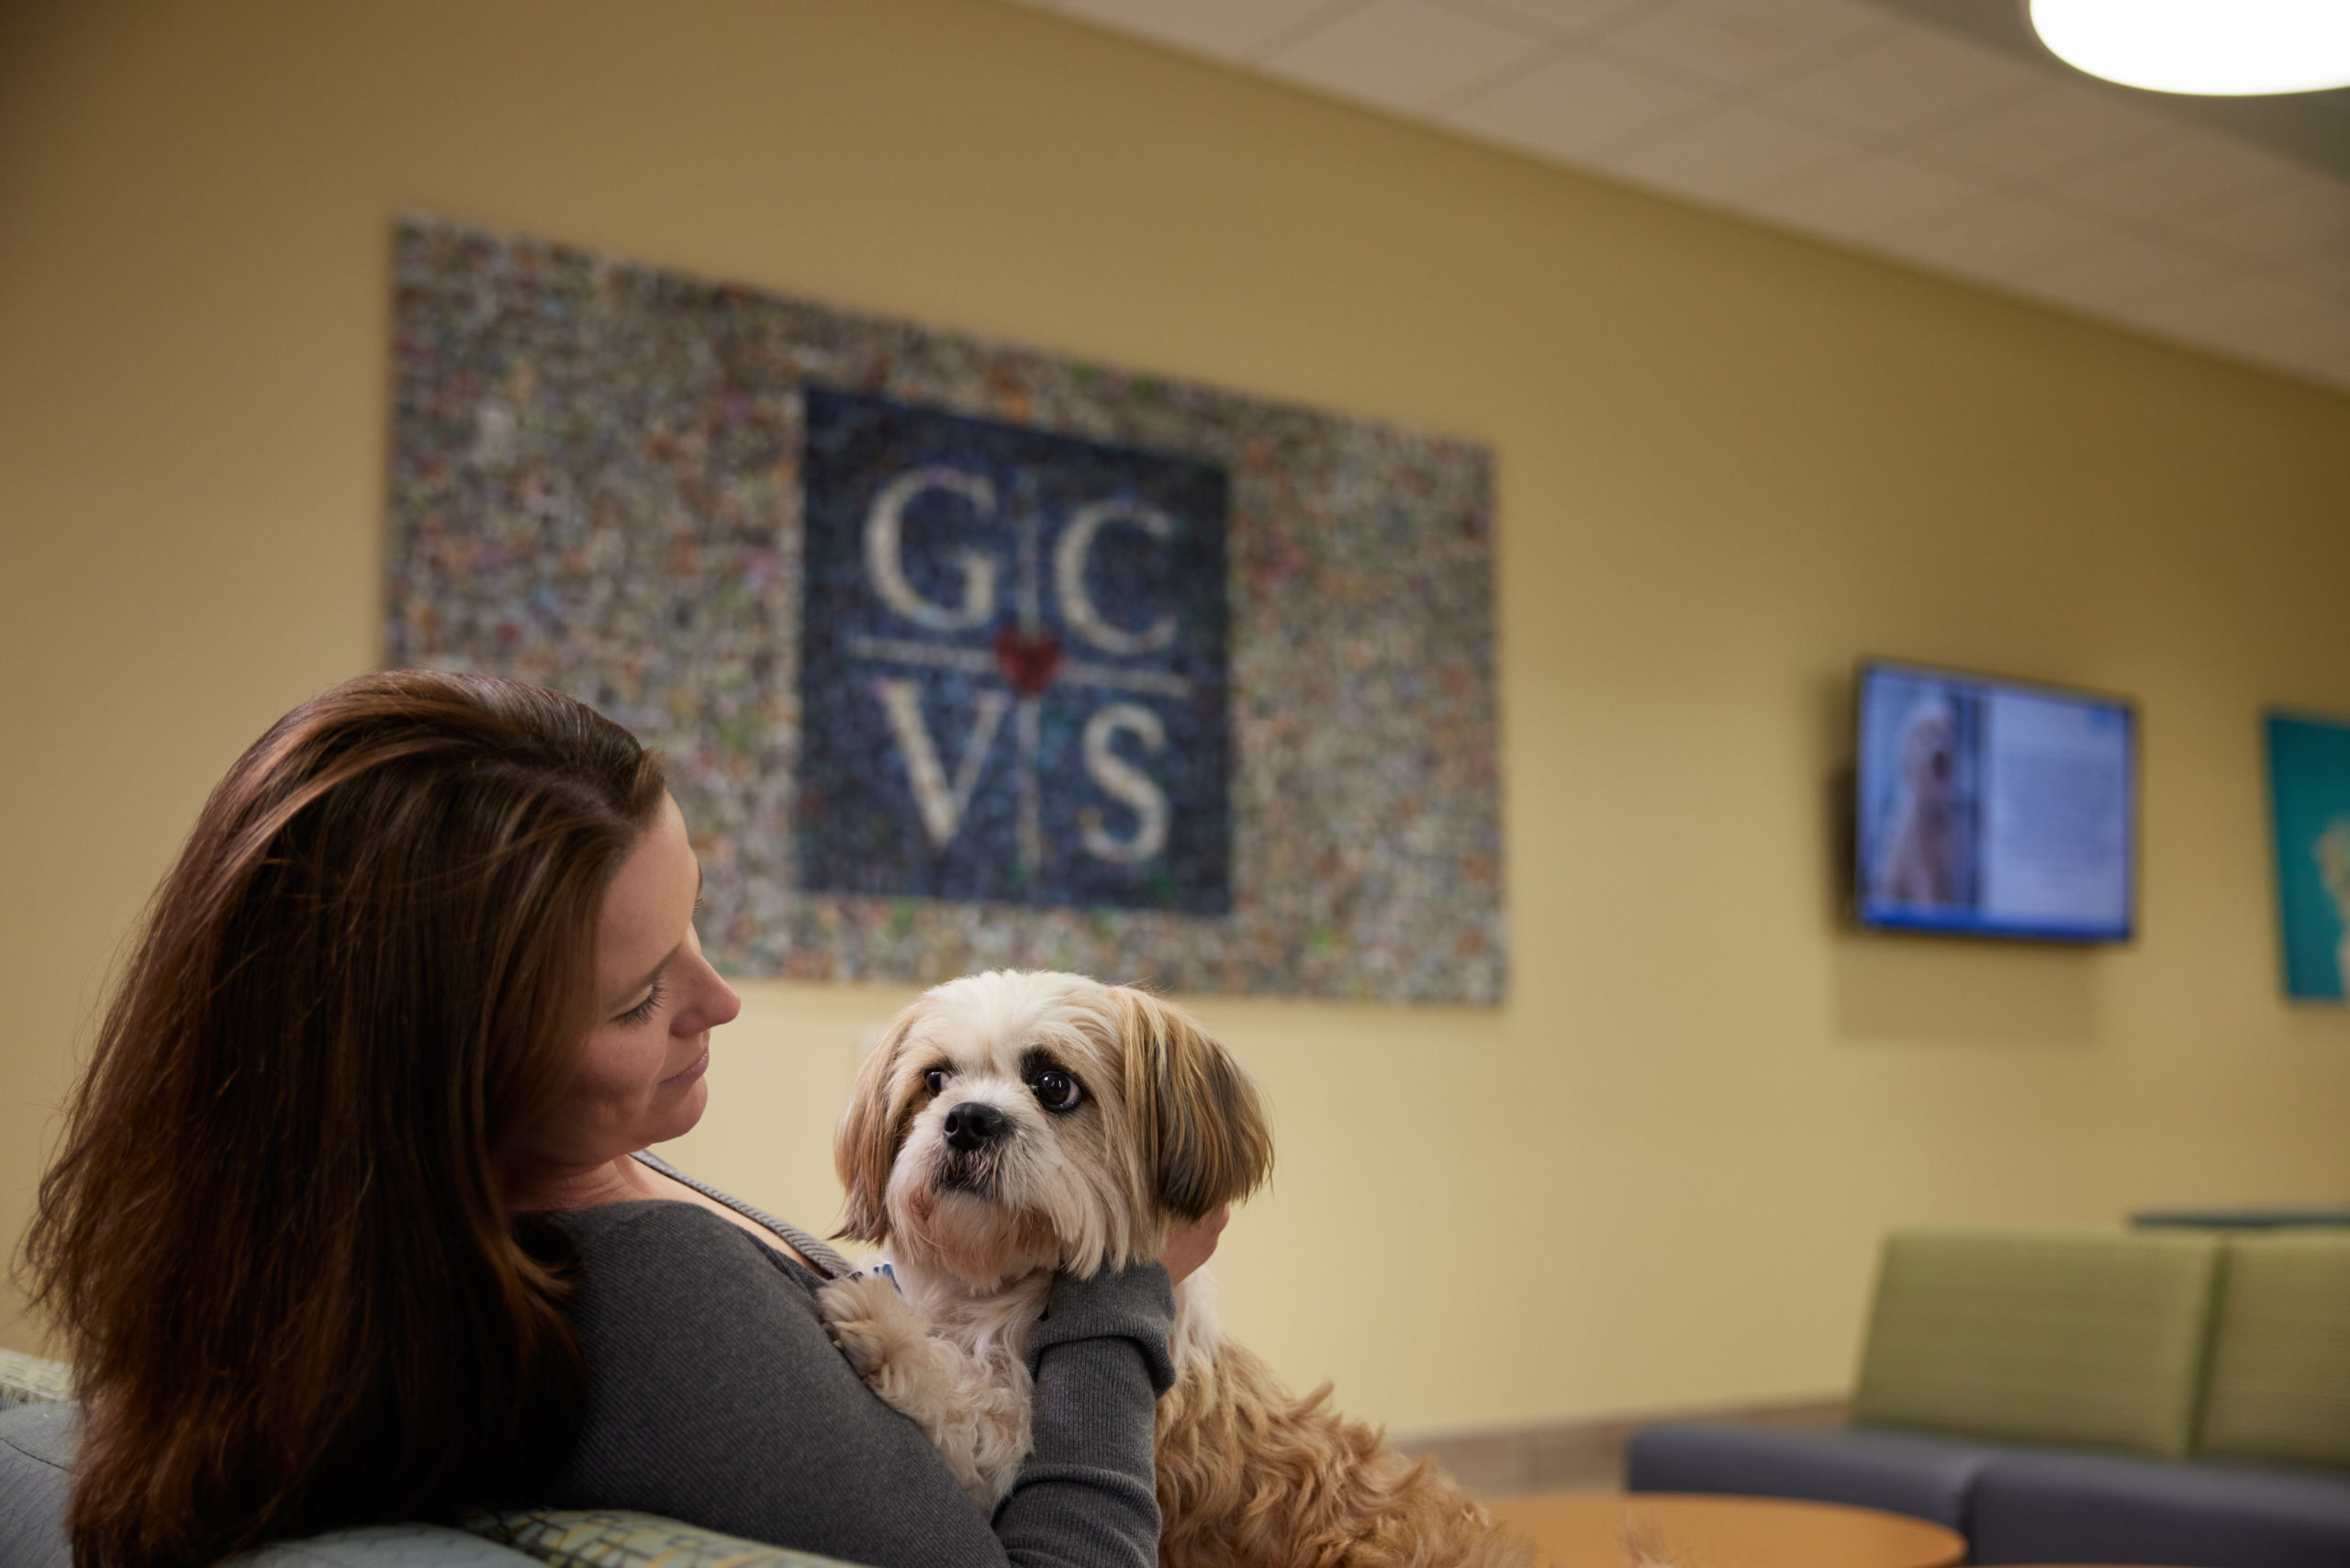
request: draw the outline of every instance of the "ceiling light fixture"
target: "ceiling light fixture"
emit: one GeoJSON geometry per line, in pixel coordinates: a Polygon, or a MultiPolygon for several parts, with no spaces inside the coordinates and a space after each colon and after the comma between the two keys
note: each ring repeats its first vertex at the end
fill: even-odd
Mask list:
{"type": "Polygon", "coordinates": [[[2215,95],[2275,95],[2350,86],[2350,0],[2025,0],[2026,14],[2042,42],[2060,59],[2090,74],[2131,86],[2171,93],[2215,95]]]}

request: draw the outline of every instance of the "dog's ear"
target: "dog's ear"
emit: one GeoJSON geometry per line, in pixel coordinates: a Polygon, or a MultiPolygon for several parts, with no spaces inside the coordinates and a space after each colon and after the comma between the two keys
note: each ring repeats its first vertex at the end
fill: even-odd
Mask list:
{"type": "Polygon", "coordinates": [[[1147,1146],[1148,1168],[1158,1203],[1170,1214],[1189,1221],[1246,1196],[1264,1182],[1273,1162],[1269,1122],[1258,1090],[1236,1058],[1182,1010],[1136,989],[1113,987],[1123,1036],[1126,1103],[1147,1146]]]}
{"type": "Polygon", "coordinates": [[[885,1192],[903,1126],[893,1082],[898,1058],[923,1005],[918,1001],[896,1017],[867,1054],[835,1133],[834,1152],[836,1170],[845,1189],[844,1221],[836,1238],[878,1244],[888,1239],[885,1192]]]}

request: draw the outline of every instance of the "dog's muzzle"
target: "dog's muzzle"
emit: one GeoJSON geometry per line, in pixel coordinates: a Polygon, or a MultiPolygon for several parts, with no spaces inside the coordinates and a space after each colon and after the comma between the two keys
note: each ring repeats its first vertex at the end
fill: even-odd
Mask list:
{"type": "Polygon", "coordinates": [[[1003,1113],[992,1106],[978,1103],[965,1103],[950,1109],[944,1119],[942,1129],[949,1148],[962,1153],[975,1153],[987,1148],[1002,1140],[1008,1124],[1003,1113]]]}
{"type": "Polygon", "coordinates": [[[983,1198],[992,1197],[1001,1173],[999,1162],[1011,1138],[1011,1119],[998,1107],[968,1101],[949,1109],[941,1124],[943,1148],[936,1177],[940,1189],[983,1198]]]}

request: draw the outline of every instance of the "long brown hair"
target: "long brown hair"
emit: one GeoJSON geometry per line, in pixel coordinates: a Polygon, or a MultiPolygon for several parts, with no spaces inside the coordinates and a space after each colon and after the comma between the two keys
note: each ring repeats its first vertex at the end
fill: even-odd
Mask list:
{"type": "Polygon", "coordinates": [[[61,1149],[43,1178],[26,1255],[36,1299],[67,1337],[85,1408],[68,1528],[79,1565],[189,1568],[265,1540],[349,1524],[452,1515],[467,1504],[517,1498],[563,1459],[583,1407],[584,1373],[564,1316],[560,1249],[505,1212],[497,1168],[505,1142],[561,1096],[593,1023],[593,942],[603,892],[662,799],[660,764],[625,731],[567,697],[499,679],[411,671],[360,677],[296,709],[248,750],[212,794],[149,913],[70,1105],[61,1149]]]}

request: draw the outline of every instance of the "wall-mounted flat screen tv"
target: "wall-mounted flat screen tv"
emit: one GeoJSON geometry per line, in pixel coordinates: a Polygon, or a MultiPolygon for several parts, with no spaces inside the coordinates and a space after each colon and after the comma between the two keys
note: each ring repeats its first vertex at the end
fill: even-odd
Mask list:
{"type": "Polygon", "coordinates": [[[2126,942],[2133,929],[2137,853],[2137,721],[2133,705],[2120,699],[1942,669],[1872,660],[1861,667],[1858,689],[1855,910],[1863,926],[2076,943],[2126,942]]]}

